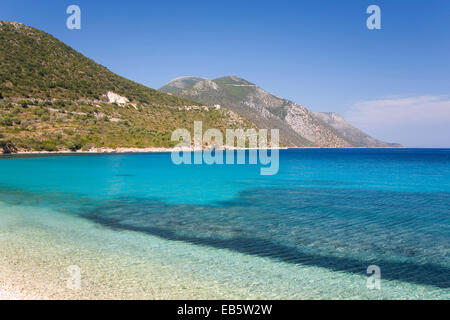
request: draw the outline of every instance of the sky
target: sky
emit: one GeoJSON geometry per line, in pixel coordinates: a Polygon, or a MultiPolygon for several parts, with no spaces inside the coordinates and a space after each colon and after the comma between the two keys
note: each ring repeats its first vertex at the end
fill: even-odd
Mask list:
{"type": "Polygon", "coordinates": [[[314,111],[337,112],[358,127],[377,138],[411,147],[450,147],[450,0],[369,0],[349,0],[345,1],[325,0],[272,0],[209,0],[135,1],[91,0],[1,0],[0,5],[0,20],[17,21],[46,31],[85,55],[116,73],[135,81],[157,89],[172,79],[181,76],[198,76],[212,79],[228,75],[237,75],[256,84],[269,92],[294,101],[314,111]],[[78,5],[81,10],[81,30],[69,30],[66,26],[67,15],[66,10],[69,5],[78,5]],[[369,5],[378,5],[381,10],[381,30],[369,30],[365,24],[369,16],[366,12],[369,5]]]}

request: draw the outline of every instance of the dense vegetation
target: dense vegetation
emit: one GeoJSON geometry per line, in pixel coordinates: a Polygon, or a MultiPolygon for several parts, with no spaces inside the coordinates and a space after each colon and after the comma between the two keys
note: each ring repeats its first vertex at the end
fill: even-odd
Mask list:
{"type": "Polygon", "coordinates": [[[126,97],[130,100],[141,104],[164,105],[178,105],[189,104],[190,102],[149,88],[119,76],[84,56],[45,32],[19,24],[0,22],[0,93],[4,98],[15,97],[74,100],[83,98],[90,99],[99,99],[109,90],[126,97]]]}
{"type": "Polygon", "coordinates": [[[54,103],[25,100],[12,103],[0,104],[1,111],[0,122],[0,143],[8,141],[16,148],[20,150],[53,151],[68,149],[75,151],[80,149],[87,150],[98,147],[110,148],[127,147],[171,147],[177,143],[170,141],[172,131],[178,128],[186,128],[192,132],[194,121],[203,121],[204,128],[217,128],[224,132],[227,128],[250,127],[251,123],[234,115],[229,111],[224,109],[216,110],[188,110],[158,106],[137,107],[137,111],[133,106],[119,107],[114,104],[101,103],[97,104],[91,103],[83,104],[60,100],[54,103]]]}
{"type": "Polygon", "coordinates": [[[254,125],[227,110],[206,110],[201,108],[196,110],[187,110],[178,106],[196,105],[192,101],[157,91],[123,78],[90,60],[55,38],[39,30],[16,23],[0,22],[0,151],[13,152],[17,150],[56,151],[66,149],[75,150],[99,147],[109,148],[126,147],[169,147],[175,145],[170,140],[172,131],[178,128],[192,129],[194,120],[201,120],[205,129],[212,127],[220,129],[242,127],[254,127],[254,125]],[[129,105],[110,104],[104,96],[109,90],[130,99],[129,105]]]}

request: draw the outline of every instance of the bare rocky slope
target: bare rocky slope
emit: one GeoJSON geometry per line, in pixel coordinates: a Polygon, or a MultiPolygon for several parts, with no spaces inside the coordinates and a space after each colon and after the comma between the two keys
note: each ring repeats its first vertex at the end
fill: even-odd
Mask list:
{"type": "Polygon", "coordinates": [[[213,80],[194,77],[177,78],[159,90],[180,97],[196,100],[209,105],[220,105],[236,112],[253,122],[261,128],[271,129],[275,128],[280,130],[280,140],[282,144],[294,147],[354,147],[355,145],[341,135],[332,127],[322,121],[306,108],[294,102],[270,94],[254,84],[236,76],[230,76],[213,80]]]}
{"type": "Polygon", "coordinates": [[[305,107],[294,102],[271,94],[252,83],[236,76],[230,76],[212,80],[196,77],[182,77],[173,80],[159,90],[180,97],[200,101],[208,105],[220,105],[236,112],[250,120],[260,127],[269,129],[277,127],[280,131],[280,140],[285,145],[295,147],[400,147],[400,145],[387,143],[373,138],[351,125],[338,115],[334,113],[314,113],[305,107]]]}
{"type": "Polygon", "coordinates": [[[349,123],[343,117],[336,113],[328,112],[316,112],[313,114],[324,122],[331,126],[343,136],[354,144],[360,147],[365,147],[369,148],[373,147],[386,148],[398,148],[403,146],[396,143],[390,143],[379,140],[372,137],[367,134],[349,123]]]}

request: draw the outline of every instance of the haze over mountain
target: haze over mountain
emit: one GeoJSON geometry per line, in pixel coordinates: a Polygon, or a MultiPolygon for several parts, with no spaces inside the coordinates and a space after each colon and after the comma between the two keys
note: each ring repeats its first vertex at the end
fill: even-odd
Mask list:
{"type": "Polygon", "coordinates": [[[332,127],[348,140],[352,142],[355,145],[361,147],[383,147],[398,148],[403,146],[397,143],[390,143],[381,141],[370,136],[354,126],[347,122],[343,117],[336,113],[330,112],[314,112],[314,115],[332,127]]]}
{"type": "Polygon", "coordinates": [[[15,151],[45,150],[50,151],[101,148],[137,147],[170,147],[177,143],[170,141],[171,133],[178,128],[192,129],[194,120],[203,120],[204,131],[208,128],[216,128],[223,131],[227,128],[257,128],[254,124],[227,109],[212,109],[200,108],[199,104],[190,100],[163,93],[119,76],[84,56],[52,36],[40,30],[15,22],[0,21],[0,150],[15,151]]]}
{"type": "Polygon", "coordinates": [[[196,100],[209,105],[219,104],[234,111],[247,118],[262,128],[280,128],[280,139],[283,144],[294,147],[386,147],[399,146],[386,143],[372,138],[348,123],[341,117],[337,115],[331,118],[321,114],[312,112],[303,106],[289,100],[278,97],[269,93],[250,82],[236,76],[230,76],[212,80],[196,77],[185,77],[174,79],[159,90],[180,97],[196,100]]]}

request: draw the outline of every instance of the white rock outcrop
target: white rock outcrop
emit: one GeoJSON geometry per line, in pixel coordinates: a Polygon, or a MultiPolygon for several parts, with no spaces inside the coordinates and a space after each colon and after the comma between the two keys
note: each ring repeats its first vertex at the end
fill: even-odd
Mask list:
{"type": "Polygon", "coordinates": [[[109,103],[114,103],[120,106],[123,106],[129,103],[129,100],[125,97],[119,95],[113,92],[109,91],[108,91],[105,96],[108,100],[109,103]]]}

